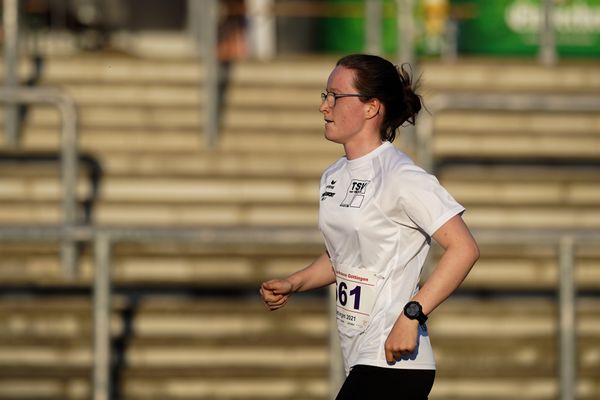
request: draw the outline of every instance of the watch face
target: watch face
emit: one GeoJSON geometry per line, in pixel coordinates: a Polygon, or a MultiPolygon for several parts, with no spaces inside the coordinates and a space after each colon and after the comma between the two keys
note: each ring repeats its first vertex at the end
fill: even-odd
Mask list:
{"type": "Polygon", "coordinates": [[[418,304],[412,303],[411,305],[410,303],[406,309],[406,312],[409,317],[416,318],[419,314],[420,310],[418,304]]]}

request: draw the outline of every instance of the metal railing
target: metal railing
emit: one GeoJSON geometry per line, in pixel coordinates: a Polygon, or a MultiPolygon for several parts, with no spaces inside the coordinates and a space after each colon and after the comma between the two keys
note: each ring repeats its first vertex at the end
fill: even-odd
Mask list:
{"type": "MultiPolygon", "coordinates": [[[[259,246],[322,245],[322,238],[318,231],[312,228],[258,227],[204,227],[181,229],[149,228],[121,228],[78,226],[65,229],[59,226],[46,226],[28,227],[0,227],[0,241],[12,240],[89,242],[94,246],[94,282],[93,307],[94,311],[93,374],[93,400],[109,400],[111,391],[110,371],[111,367],[110,323],[111,303],[111,258],[112,246],[118,243],[144,243],[160,241],[185,242],[201,244],[236,246],[259,246]]],[[[560,270],[558,291],[559,317],[557,325],[559,334],[560,400],[574,400],[576,387],[576,310],[575,306],[576,290],[574,275],[575,257],[578,247],[598,246],[600,239],[600,229],[555,230],[541,229],[477,229],[472,232],[480,245],[529,245],[554,247],[557,252],[557,262],[560,270]]],[[[341,386],[343,368],[339,348],[335,342],[335,328],[331,327],[334,336],[330,336],[330,383],[333,391],[341,386]]],[[[335,324],[335,311],[330,314],[330,321],[335,324]]]]}
{"type": "Polygon", "coordinates": [[[114,244],[123,242],[132,243],[163,242],[188,242],[200,244],[236,246],[260,245],[283,246],[302,244],[322,245],[322,240],[319,232],[313,229],[276,227],[203,227],[184,229],[148,228],[95,228],[91,226],[74,226],[66,229],[60,226],[14,226],[12,227],[0,227],[0,241],[26,240],[31,241],[52,241],[87,242],[93,244],[94,254],[93,314],[94,333],[93,346],[93,400],[109,400],[112,389],[110,377],[111,365],[110,324],[111,302],[111,251],[114,244]]]}
{"type": "MultiPolygon", "coordinates": [[[[49,104],[55,106],[59,111],[61,118],[60,158],[62,227],[67,231],[77,224],[76,189],[78,174],[78,117],[77,108],[73,99],[58,89],[48,88],[34,88],[16,87],[14,88],[0,88],[0,101],[10,106],[18,104],[49,104]]],[[[65,274],[70,277],[74,277],[77,261],[76,243],[69,239],[67,235],[61,242],[61,253],[62,267],[65,274]]]]}
{"type": "MultiPolygon", "coordinates": [[[[19,35],[18,0],[4,0],[2,12],[3,10],[4,56],[5,63],[4,80],[4,87],[7,89],[12,89],[18,86],[18,80],[17,61],[19,53],[18,45],[19,41],[19,35]]],[[[11,147],[16,147],[18,140],[19,122],[17,104],[13,103],[8,103],[5,108],[5,136],[6,144],[11,147]]]]}
{"type": "Polygon", "coordinates": [[[427,110],[420,113],[416,127],[416,155],[420,165],[427,170],[431,171],[433,167],[433,153],[432,149],[434,125],[434,118],[439,112],[464,110],[477,111],[507,111],[524,112],[533,111],[556,112],[585,112],[598,113],[600,109],[600,95],[594,94],[590,95],[554,94],[522,94],[452,92],[454,93],[438,93],[426,102],[427,110]]]}
{"type": "MultiPolygon", "coordinates": [[[[117,230],[101,229],[93,234],[96,264],[94,307],[95,311],[96,337],[95,352],[96,372],[94,400],[107,400],[103,393],[109,393],[110,337],[109,330],[110,302],[110,257],[111,245],[118,242],[139,242],[176,240],[215,245],[251,245],[268,244],[272,246],[303,244],[322,245],[322,238],[316,230],[304,228],[272,228],[202,228],[185,230],[149,229],[121,229],[117,230]]],[[[598,245],[600,241],[600,230],[558,230],[550,231],[546,229],[480,229],[473,232],[479,245],[521,245],[525,244],[550,246],[556,248],[559,273],[558,301],[559,305],[559,318],[557,324],[559,335],[559,400],[574,400],[576,395],[576,350],[577,346],[576,317],[576,289],[574,273],[576,251],[578,247],[598,245]]],[[[336,342],[335,311],[330,308],[330,320],[333,325],[330,329],[330,384],[333,399],[343,380],[343,368],[340,349],[336,342]]],[[[336,296],[331,295],[330,304],[336,296]]]]}

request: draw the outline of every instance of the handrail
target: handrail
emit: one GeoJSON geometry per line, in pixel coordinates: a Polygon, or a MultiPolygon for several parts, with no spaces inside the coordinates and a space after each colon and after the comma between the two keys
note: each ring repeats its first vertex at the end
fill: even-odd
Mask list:
{"type": "MultiPolygon", "coordinates": [[[[19,4],[18,0],[4,0],[2,7],[3,30],[4,60],[5,67],[4,78],[4,87],[9,88],[14,88],[19,85],[17,68],[19,52],[19,4]]],[[[6,144],[11,147],[15,147],[18,141],[19,122],[17,104],[8,104],[5,108],[5,134],[6,144]]]]}
{"type": "MultiPolygon", "coordinates": [[[[76,203],[76,185],[78,174],[78,148],[77,144],[78,134],[78,117],[76,104],[73,99],[63,92],[54,88],[36,88],[16,87],[14,88],[0,88],[0,101],[10,105],[19,103],[34,104],[51,104],[57,107],[62,119],[60,153],[61,151],[62,211],[62,221],[64,228],[68,229],[75,226],[77,222],[76,203]]],[[[61,243],[61,257],[63,270],[67,276],[71,277],[75,275],[77,256],[75,242],[65,237],[61,243]]]]}
{"type": "Polygon", "coordinates": [[[417,161],[427,170],[431,170],[433,166],[433,156],[431,148],[434,127],[433,120],[437,112],[452,110],[464,110],[487,111],[497,110],[506,111],[539,111],[598,112],[600,108],[600,95],[537,94],[527,93],[518,94],[510,93],[491,93],[461,92],[445,93],[441,92],[426,101],[427,112],[420,113],[416,126],[417,148],[417,161]]]}
{"type": "MultiPolygon", "coordinates": [[[[574,279],[575,247],[600,243],[600,229],[574,230],[558,230],[552,231],[537,229],[514,230],[508,229],[480,229],[472,232],[480,244],[515,244],[532,243],[536,245],[542,244],[557,247],[560,279],[559,286],[559,314],[560,384],[561,400],[574,399],[576,377],[575,284],[574,279]]],[[[190,240],[209,239],[208,244],[254,244],[267,243],[275,245],[299,243],[322,244],[322,239],[316,230],[305,228],[256,228],[252,227],[240,228],[229,228],[207,228],[180,230],[161,229],[155,230],[123,229],[111,231],[116,236],[111,236],[110,230],[100,230],[101,234],[97,235],[95,250],[96,263],[97,303],[100,308],[110,304],[110,253],[111,243],[122,240],[149,241],[173,238],[190,240]]],[[[330,382],[332,390],[341,387],[343,379],[340,347],[335,344],[335,332],[330,337],[330,382]]],[[[99,349],[106,349],[109,336],[108,321],[110,307],[102,311],[98,310],[98,321],[104,325],[100,327],[105,333],[106,340],[100,342],[99,349]]],[[[96,382],[105,382],[108,369],[108,364],[103,370],[98,370],[100,378],[96,382]]],[[[108,363],[110,358],[105,354],[98,353],[102,362],[108,363]]],[[[330,310],[330,322],[335,325],[335,311],[330,310]]],[[[107,400],[106,397],[98,396],[94,400],[107,400]]],[[[334,293],[330,291],[330,296],[334,298],[334,293]]]]}
{"type": "MultiPolygon", "coordinates": [[[[21,240],[44,241],[55,241],[65,238],[80,242],[91,242],[99,235],[110,237],[112,242],[140,243],[144,242],[165,240],[200,243],[209,243],[213,245],[272,245],[279,246],[303,244],[308,245],[323,245],[322,237],[317,229],[310,227],[272,226],[204,226],[181,228],[169,228],[149,226],[134,227],[78,225],[65,229],[60,225],[2,225],[0,229],[0,241],[21,240]]],[[[541,228],[474,228],[472,231],[478,242],[484,244],[509,245],[523,243],[534,243],[543,246],[558,246],[564,237],[573,237],[577,245],[588,246],[600,242],[600,228],[555,228],[551,229],[541,228]]]]}

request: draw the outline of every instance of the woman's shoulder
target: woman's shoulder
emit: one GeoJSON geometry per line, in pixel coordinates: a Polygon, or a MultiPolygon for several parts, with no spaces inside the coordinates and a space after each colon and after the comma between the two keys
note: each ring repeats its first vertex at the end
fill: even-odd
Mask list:
{"type": "Polygon", "coordinates": [[[321,175],[322,179],[332,174],[341,169],[345,165],[346,159],[344,156],[342,156],[326,167],[321,175]]]}
{"type": "Polygon", "coordinates": [[[389,146],[387,150],[381,154],[382,164],[383,167],[390,172],[395,173],[418,173],[425,172],[422,168],[417,165],[411,157],[395,146],[389,146]]]}
{"type": "Polygon", "coordinates": [[[383,174],[386,180],[390,180],[394,183],[403,187],[409,187],[415,185],[427,185],[438,182],[436,177],[415,163],[412,158],[398,148],[393,147],[383,154],[382,162],[383,174]]]}

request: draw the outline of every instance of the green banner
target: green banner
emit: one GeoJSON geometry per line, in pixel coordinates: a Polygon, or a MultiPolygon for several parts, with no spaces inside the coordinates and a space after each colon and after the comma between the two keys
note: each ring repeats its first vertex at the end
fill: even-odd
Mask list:
{"type": "MultiPolygon", "coordinates": [[[[445,31],[449,18],[458,24],[458,52],[464,54],[535,55],[539,49],[540,28],[542,20],[542,0],[415,0],[416,49],[419,54],[436,55],[440,53],[445,31]]],[[[582,56],[595,57],[600,56],[600,0],[555,0],[554,16],[556,46],[560,56],[582,56]]],[[[322,3],[331,7],[331,14],[321,20],[320,47],[324,51],[345,53],[365,51],[365,0],[327,0],[322,3]]],[[[396,50],[397,33],[396,8],[397,0],[382,0],[383,9],[382,36],[384,53],[393,54],[396,50]]]]}
{"type": "MultiPolygon", "coordinates": [[[[322,19],[320,34],[320,45],[322,50],[344,53],[365,51],[366,22],[365,13],[367,0],[328,0],[323,2],[327,6],[332,15],[326,17],[322,19]]],[[[440,53],[442,44],[443,36],[449,10],[449,0],[414,0],[415,8],[413,12],[415,23],[416,48],[418,53],[422,54],[435,55],[440,53]]],[[[383,53],[392,54],[396,52],[397,32],[398,28],[397,19],[397,0],[381,0],[383,20],[381,25],[383,53]]]]}
{"type": "MultiPolygon", "coordinates": [[[[481,54],[529,55],[537,53],[539,48],[540,28],[542,20],[542,0],[451,0],[453,13],[459,21],[459,31],[458,44],[460,53],[481,54]]],[[[558,53],[563,56],[600,56],[600,0],[556,0],[553,15],[555,30],[555,37],[558,53]]]]}
{"type": "MultiPolygon", "coordinates": [[[[363,52],[366,45],[365,0],[327,0],[326,2],[332,15],[326,17],[322,19],[320,39],[320,44],[323,50],[344,53],[363,52]]],[[[396,31],[395,14],[393,10],[390,16],[390,7],[396,2],[393,0],[382,0],[384,9],[382,27],[382,46],[385,52],[394,52],[396,31]]]]}

